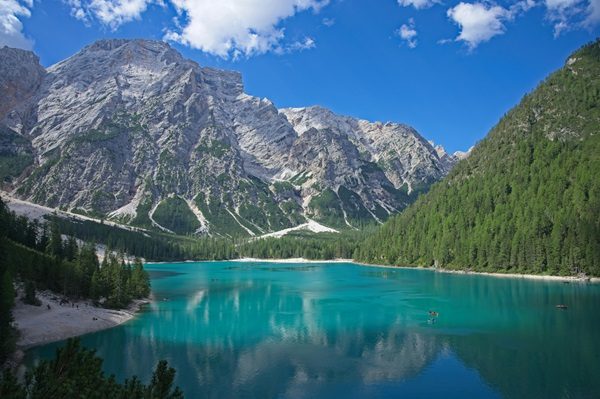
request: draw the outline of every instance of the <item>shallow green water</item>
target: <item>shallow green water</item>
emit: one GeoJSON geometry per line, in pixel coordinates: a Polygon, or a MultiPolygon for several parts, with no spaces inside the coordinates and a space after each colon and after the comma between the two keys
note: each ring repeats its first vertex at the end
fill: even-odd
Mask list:
{"type": "MultiPolygon", "coordinates": [[[[349,264],[286,264],[210,262],[146,265],[152,276],[153,291],[157,300],[132,321],[116,328],[84,336],[83,345],[96,348],[105,361],[105,370],[121,379],[137,374],[147,381],[153,365],[162,357],[177,369],[177,382],[189,398],[572,398],[600,398],[600,286],[440,273],[420,270],[372,268],[349,264]],[[429,321],[429,309],[439,312],[436,322],[429,321]],[[555,304],[568,304],[568,310],[557,310],[555,304]]],[[[41,357],[52,357],[58,343],[28,351],[29,363],[41,357]]]]}

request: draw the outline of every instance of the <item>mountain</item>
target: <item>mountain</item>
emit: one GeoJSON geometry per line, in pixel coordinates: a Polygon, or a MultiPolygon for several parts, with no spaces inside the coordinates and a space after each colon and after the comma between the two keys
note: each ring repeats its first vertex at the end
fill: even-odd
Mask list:
{"type": "Polygon", "coordinates": [[[75,55],[45,70],[31,52],[6,48],[0,49],[0,85],[9,95],[0,99],[0,169],[5,189],[21,199],[82,214],[183,234],[209,234],[215,236],[259,235],[297,226],[310,219],[335,228],[348,228],[383,221],[412,202],[417,195],[446,174],[458,158],[441,153],[409,126],[390,123],[374,123],[338,115],[319,107],[278,110],[270,100],[245,94],[241,74],[204,67],[184,58],[166,43],[146,40],[102,40],[88,46],[75,55]]]}
{"type": "Polygon", "coordinates": [[[489,271],[600,275],[600,120],[600,40],[579,49],[568,58],[564,67],[551,75],[504,117],[472,151],[468,158],[458,163],[451,173],[400,215],[391,219],[356,252],[357,259],[369,262],[431,266],[489,271]]]}

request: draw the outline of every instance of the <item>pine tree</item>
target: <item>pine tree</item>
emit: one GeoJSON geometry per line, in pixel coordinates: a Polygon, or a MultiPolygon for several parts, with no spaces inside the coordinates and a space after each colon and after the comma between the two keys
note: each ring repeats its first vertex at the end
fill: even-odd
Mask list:
{"type": "Polygon", "coordinates": [[[46,253],[47,253],[58,258],[62,258],[63,252],[63,244],[61,234],[57,223],[53,221],[50,225],[50,234],[47,245],[46,249],[46,253]]]}
{"type": "Polygon", "coordinates": [[[150,279],[148,274],[143,268],[142,262],[138,257],[134,261],[133,269],[131,275],[131,293],[134,298],[146,298],[150,293],[150,279]]]}
{"type": "Polygon", "coordinates": [[[14,304],[14,297],[15,297],[12,274],[9,269],[5,269],[0,277],[0,364],[3,364],[7,357],[13,351],[15,340],[15,333],[11,325],[13,319],[11,310],[14,304]]]}
{"type": "Polygon", "coordinates": [[[183,398],[183,392],[177,387],[173,388],[175,374],[175,370],[169,367],[167,362],[163,360],[159,362],[155,370],[146,394],[146,397],[150,399],[179,399],[183,398]]]}
{"type": "Polygon", "coordinates": [[[27,372],[24,383],[20,383],[7,369],[0,378],[0,397],[4,398],[25,399],[51,399],[74,398],[99,399],[111,398],[128,399],[183,399],[183,394],[179,388],[173,386],[176,371],[168,365],[166,361],[160,361],[155,370],[150,383],[146,387],[135,377],[122,384],[117,383],[113,375],[106,376],[102,370],[102,359],[96,356],[94,351],[82,348],[78,339],[69,339],[64,347],[58,349],[53,360],[44,360],[27,372]]]}

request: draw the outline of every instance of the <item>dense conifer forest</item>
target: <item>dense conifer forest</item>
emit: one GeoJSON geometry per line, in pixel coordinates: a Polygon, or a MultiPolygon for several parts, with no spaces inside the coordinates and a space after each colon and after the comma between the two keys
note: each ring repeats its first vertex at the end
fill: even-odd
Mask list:
{"type": "Polygon", "coordinates": [[[105,245],[109,248],[152,261],[211,260],[227,260],[245,257],[266,258],[290,258],[303,257],[309,259],[318,259],[351,258],[359,242],[376,230],[376,226],[370,225],[360,230],[342,230],[341,234],[327,233],[295,232],[281,238],[267,238],[259,239],[211,237],[198,238],[151,231],[135,231],[92,221],[84,221],[54,217],[49,218],[58,226],[63,233],[88,242],[94,242],[105,245]]]}
{"type": "Polygon", "coordinates": [[[600,42],[596,41],[574,53],[563,68],[550,76],[506,115],[481,143],[476,146],[469,158],[459,163],[450,174],[401,214],[393,218],[360,246],[356,253],[356,260],[373,263],[412,265],[487,271],[571,275],[600,275],[600,120],[600,42]]]}
{"type": "Polygon", "coordinates": [[[13,350],[16,337],[11,325],[12,319],[11,310],[15,300],[15,284],[22,285],[24,292],[24,301],[30,304],[40,305],[35,295],[36,290],[48,290],[72,298],[89,298],[101,302],[104,306],[112,308],[122,308],[128,306],[132,299],[148,297],[150,290],[150,279],[140,260],[136,259],[132,264],[125,261],[124,255],[116,255],[109,250],[100,265],[95,246],[91,243],[80,245],[72,235],[65,239],[57,223],[40,223],[9,212],[5,204],[0,200],[0,350],[0,365],[13,350]]]}

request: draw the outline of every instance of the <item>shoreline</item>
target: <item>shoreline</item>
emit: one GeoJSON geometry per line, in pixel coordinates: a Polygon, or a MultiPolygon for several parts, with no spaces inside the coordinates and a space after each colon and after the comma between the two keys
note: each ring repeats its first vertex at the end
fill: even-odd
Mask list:
{"type": "Polygon", "coordinates": [[[21,295],[16,296],[13,311],[13,326],[18,330],[19,336],[16,345],[17,352],[22,352],[33,347],[43,345],[94,332],[114,327],[124,323],[134,318],[144,304],[150,303],[148,299],[134,300],[127,309],[118,310],[95,307],[90,300],[66,301],[61,296],[48,291],[39,291],[36,296],[41,301],[41,306],[28,305],[22,302],[21,295]]]}
{"type": "MultiPolygon", "coordinates": [[[[31,348],[115,327],[131,320],[137,315],[142,306],[150,303],[150,299],[134,300],[127,309],[114,310],[94,306],[90,300],[66,301],[61,296],[48,291],[39,291],[36,296],[41,301],[41,306],[36,306],[24,304],[21,299],[21,295],[16,296],[13,311],[13,326],[18,330],[19,336],[16,346],[16,350],[10,363],[17,367],[21,364],[25,351],[31,348]]],[[[364,267],[396,269],[418,270],[450,274],[545,281],[600,284],[600,277],[563,276],[508,273],[479,272],[466,270],[453,270],[428,267],[420,267],[385,265],[381,265],[356,262],[350,259],[311,260],[302,258],[274,259],[246,258],[227,260],[228,261],[246,263],[252,263],[256,262],[289,264],[298,263],[313,263],[335,264],[350,263],[364,267]]],[[[175,262],[147,262],[150,264],[212,262],[219,261],[199,261],[186,260],[175,262]]]]}
{"type": "Polygon", "coordinates": [[[237,262],[250,263],[254,262],[275,263],[357,263],[350,259],[345,259],[315,260],[311,260],[303,258],[292,258],[274,259],[270,259],[252,258],[247,257],[243,258],[230,259],[218,260],[191,260],[169,261],[148,261],[143,264],[157,264],[190,263],[203,263],[226,262],[237,262]]]}
{"type": "Polygon", "coordinates": [[[468,270],[461,270],[443,269],[430,267],[408,266],[380,265],[363,263],[352,261],[352,263],[367,267],[371,267],[395,269],[424,270],[439,273],[477,276],[498,277],[502,278],[527,279],[550,281],[588,283],[600,283],[600,277],[595,277],[563,276],[549,275],[526,274],[514,273],[484,272],[480,272],[468,270]]]}
{"type": "Polygon", "coordinates": [[[385,265],[371,264],[359,262],[349,259],[312,260],[303,258],[270,258],[266,259],[245,257],[244,258],[221,260],[187,260],[168,262],[147,262],[147,264],[189,263],[228,262],[242,262],[249,263],[256,262],[289,264],[292,263],[329,263],[333,264],[340,263],[352,263],[360,266],[395,269],[420,270],[433,271],[433,272],[464,275],[475,275],[493,277],[521,279],[529,279],[545,281],[573,282],[600,283],[600,277],[559,276],[553,275],[524,274],[516,273],[481,272],[466,270],[461,270],[443,269],[430,267],[408,266],[385,265]]]}
{"type": "Polygon", "coordinates": [[[248,263],[253,262],[278,263],[357,263],[350,259],[345,259],[341,258],[337,259],[321,260],[311,260],[303,258],[298,258],[276,259],[265,259],[245,257],[246,258],[242,258],[231,260],[237,262],[244,262],[248,263]]]}

